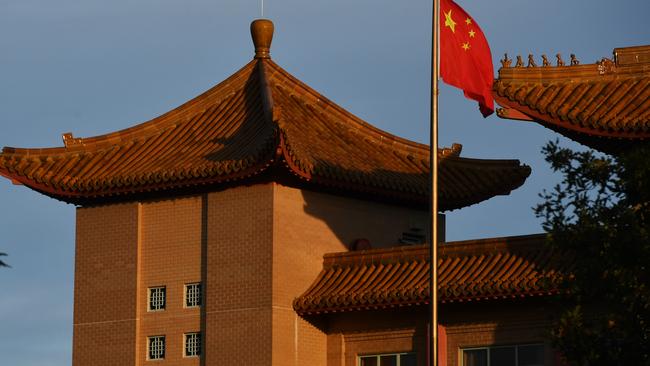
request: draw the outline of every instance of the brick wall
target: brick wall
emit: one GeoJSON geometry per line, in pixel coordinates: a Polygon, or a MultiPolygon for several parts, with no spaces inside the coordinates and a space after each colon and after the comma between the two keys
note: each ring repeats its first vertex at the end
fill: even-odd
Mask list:
{"type": "MultiPolygon", "coordinates": [[[[460,356],[463,348],[508,345],[545,344],[545,365],[559,365],[555,352],[544,338],[549,326],[548,316],[553,310],[542,300],[526,299],[515,301],[483,301],[475,303],[444,305],[440,311],[440,321],[445,327],[447,335],[447,366],[461,366],[460,356]]],[[[327,366],[356,366],[358,355],[410,352],[417,352],[418,365],[425,366],[426,362],[428,307],[420,306],[392,310],[354,312],[328,315],[328,337],[327,366]]]]}
{"type": "Polygon", "coordinates": [[[390,353],[399,353],[416,352],[418,361],[418,365],[425,366],[426,362],[426,325],[427,313],[425,307],[407,307],[409,308],[391,310],[355,312],[334,314],[329,317],[328,356],[327,366],[357,366],[357,359],[359,355],[368,355],[390,353]]]}
{"type": "Polygon", "coordinates": [[[326,366],[331,353],[324,323],[305,321],[292,310],[292,301],[307,289],[322,268],[323,253],[345,251],[356,238],[368,238],[375,248],[393,245],[405,230],[426,225],[426,212],[306,191],[270,183],[229,189],[200,196],[80,209],[78,214],[77,263],[76,271],[74,365],[147,365],[147,336],[163,335],[167,338],[165,359],[155,363],[163,365],[223,365],[326,366]],[[202,330],[204,339],[203,360],[183,357],[183,333],[202,330]],[[202,281],[205,295],[203,308],[184,309],[184,284],[202,281]],[[167,306],[164,311],[148,312],[148,287],[166,286],[167,306]]]}
{"type": "Polygon", "coordinates": [[[138,270],[137,261],[139,204],[122,204],[92,208],[81,208],[77,210],[73,342],[73,366],[127,365],[134,365],[136,352],[137,284],[138,270]]]}
{"type": "Polygon", "coordinates": [[[553,311],[544,300],[525,299],[521,300],[499,301],[486,301],[464,304],[451,304],[443,307],[440,311],[441,322],[446,326],[448,366],[461,366],[460,356],[462,348],[467,348],[497,345],[512,345],[535,344],[541,343],[545,345],[545,365],[554,365],[556,361],[554,351],[545,339],[545,335],[550,325],[549,316],[553,311]]]}
{"type": "Polygon", "coordinates": [[[201,282],[202,218],[202,197],[190,197],[143,203],[141,207],[141,266],[139,300],[140,325],[138,333],[138,358],[140,366],[145,364],[147,352],[147,337],[165,334],[166,340],[165,360],[156,361],[156,365],[199,365],[199,359],[195,357],[184,358],[184,333],[201,331],[200,308],[184,308],[184,285],[190,283],[201,282]],[[167,299],[165,311],[148,311],[148,287],[165,286],[167,299]]]}
{"type": "Polygon", "coordinates": [[[206,299],[206,346],[205,359],[206,365],[271,365],[271,332],[272,316],[271,305],[272,220],[273,188],[271,184],[248,187],[240,187],[209,194],[207,200],[207,230],[206,234],[207,258],[206,299]]]}
{"type": "Polygon", "coordinates": [[[313,324],[297,316],[292,308],[292,301],[309,287],[322,268],[323,255],[327,253],[345,251],[355,239],[368,238],[374,247],[385,247],[394,245],[404,231],[416,226],[426,227],[426,212],[297,189],[274,184],[273,221],[273,366],[327,365],[328,353],[328,339],[321,324],[313,324]]]}

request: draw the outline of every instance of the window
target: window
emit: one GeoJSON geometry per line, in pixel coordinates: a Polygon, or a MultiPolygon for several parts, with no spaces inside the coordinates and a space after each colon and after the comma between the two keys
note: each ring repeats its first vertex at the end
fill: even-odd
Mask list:
{"type": "Polygon", "coordinates": [[[148,338],[148,360],[157,360],[164,359],[165,355],[165,336],[152,336],[148,338]]]}
{"type": "Polygon", "coordinates": [[[532,345],[524,345],[502,346],[488,347],[465,349],[462,350],[462,366],[544,366],[544,347],[540,344],[534,344],[532,345]]]}
{"type": "Polygon", "coordinates": [[[359,366],[416,366],[416,355],[413,353],[399,353],[395,354],[391,354],[369,355],[359,357],[359,366]]]}
{"type": "Polygon", "coordinates": [[[196,307],[201,306],[202,302],[202,292],[201,283],[194,283],[190,284],[185,284],[185,307],[189,308],[192,307],[196,307]]]}
{"type": "Polygon", "coordinates": [[[166,299],[166,287],[153,287],[149,288],[148,307],[148,311],[159,311],[165,309],[166,299]]]}
{"type": "Polygon", "coordinates": [[[201,355],[201,334],[197,332],[193,333],[186,333],[184,337],[185,339],[185,357],[196,357],[201,355]]]}

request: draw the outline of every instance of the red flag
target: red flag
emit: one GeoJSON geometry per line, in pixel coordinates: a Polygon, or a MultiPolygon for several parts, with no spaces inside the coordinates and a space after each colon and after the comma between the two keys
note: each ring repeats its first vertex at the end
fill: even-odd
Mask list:
{"type": "Polygon", "coordinates": [[[494,103],[491,91],[494,79],[492,59],[489,46],[484,34],[474,19],[452,0],[440,0],[440,74],[443,80],[448,84],[462,89],[467,98],[478,101],[480,110],[485,118],[494,112],[494,103]]]}

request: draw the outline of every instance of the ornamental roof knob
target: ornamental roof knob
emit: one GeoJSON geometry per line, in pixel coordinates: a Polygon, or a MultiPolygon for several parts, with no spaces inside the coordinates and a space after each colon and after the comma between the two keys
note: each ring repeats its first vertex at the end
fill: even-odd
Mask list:
{"type": "Polygon", "coordinates": [[[252,22],[250,27],[251,31],[251,34],[255,48],[255,58],[265,58],[270,59],[270,48],[272,41],[273,36],[274,28],[273,22],[267,19],[257,19],[252,22]]]}

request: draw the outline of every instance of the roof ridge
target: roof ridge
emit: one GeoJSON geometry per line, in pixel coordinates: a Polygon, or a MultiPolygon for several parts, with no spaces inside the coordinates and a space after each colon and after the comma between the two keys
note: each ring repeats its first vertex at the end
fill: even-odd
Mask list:
{"type": "MultiPolygon", "coordinates": [[[[439,253],[443,255],[448,254],[473,254],[492,253],[516,250],[538,249],[544,242],[546,234],[537,234],[479,239],[449,242],[439,244],[439,253]]],[[[386,248],[380,248],[357,251],[353,251],[330,253],[324,254],[324,265],[327,266],[334,263],[339,264],[343,263],[348,264],[389,260],[393,258],[410,258],[420,256],[429,252],[429,244],[406,246],[398,246],[386,248]]]]}
{"type": "MultiPolygon", "coordinates": [[[[272,60],[268,59],[266,61],[272,70],[270,77],[272,78],[276,75],[282,75],[282,77],[289,81],[296,87],[293,91],[300,89],[305,91],[299,95],[311,97],[314,102],[313,104],[343,117],[347,120],[353,122],[359,126],[380,137],[380,140],[385,139],[403,145],[412,149],[414,153],[426,153],[428,156],[429,145],[420,143],[397,136],[389,132],[379,129],[350,112],[346,110],[333,101],[324,96],[314,89],[296,78],[272,60]]],[[[275,86],[285,89],[288,89],[280,83],[274,83],[275,86]]]]}

